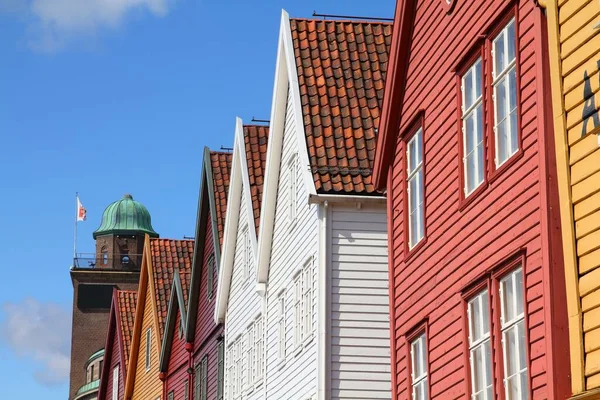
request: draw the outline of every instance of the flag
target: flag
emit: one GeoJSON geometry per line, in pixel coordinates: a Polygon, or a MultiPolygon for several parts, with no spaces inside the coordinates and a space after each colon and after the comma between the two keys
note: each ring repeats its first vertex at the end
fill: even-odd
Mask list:
{"type": "Polygon", "coordinates": [[[85,221],[87,216],[87,212],[80,201],[79,197],[77,197],[77,221],[85,221]]]}

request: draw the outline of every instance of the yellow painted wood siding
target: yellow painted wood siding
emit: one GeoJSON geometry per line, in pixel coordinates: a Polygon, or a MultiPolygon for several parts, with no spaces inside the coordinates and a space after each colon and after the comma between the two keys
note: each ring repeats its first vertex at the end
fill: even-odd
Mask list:
{"type": "Polygon", "coordinates": [[[151,290],[147,289],[146,295],[142,326],[140,337],[140,345],[138,353],[138,357],[132,397],[132,400],[154,400],[159,398],[162,393],[162,382],[159,378],[159,357],[157,341],[157,333],[155,327],[155,320],[153,306],[153,302],[151,290]],[[146,333],[149,328],[152,329],[151,342],[151,358],[150,369],[146,371],[146,333]]]}
{"type": "Polygon", "coordinates": [[[559,186],[564,185],[560,191],[563,228],[569,235],[563,235],[565,254],[565,267],[569,305],[573,385],[574,395],[600,387],[600,148],[599,144],[600,124],[600,11],[600,0],[548,0],[550,61],[552,76],[555,123],[557,137],[557,165],[567,171],[559,171],[559,186]],[[565,222],[573,227],[565,227],[565,222]]]}

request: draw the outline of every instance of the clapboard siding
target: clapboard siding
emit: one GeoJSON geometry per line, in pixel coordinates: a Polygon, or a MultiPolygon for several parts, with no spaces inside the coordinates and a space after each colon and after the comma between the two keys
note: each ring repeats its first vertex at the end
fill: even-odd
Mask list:
{"type": "Polygon", "coordinates": [[[595,27],[600,21],[600,5],[597,0],[567,0],[558,3],[560,60],[562,69],[563,93],[566,132],[558,133],[565,136],[569,147],[568,163],[570,170],[571,207],[573,208],[574,228],[579,275],[578,280],[579,301],[583,319],[579,339],[583,344],[585,390],[600,388],[600,336],[598,332],[600,317],[600,219],[599,203],[600,195],[600,154],[597,137],[600,127],[600,118],[598,112],[600,105],[600,30],[595,27]]]}
{"type": "Polygon", "coordinates": [[[209,300],[208,293],[208,263],[210,259],[214,254],[214,245],[212,225],[212,218],[207,218],[205,243],[204,244],[204,260],[203,260],[197,311],[194,344],[194,365],[200,363],[204,355],[208,355],[207,395],[208,400],[216,399],[217,395],[217,368],[218,350],[216,338],[223,334],[223,325],[216,326],[214,320],[215,305],[218,281],[216,274],[213,280],[213,296],[209,300]]]}
{"type": "MultiPolygon", "coordinates": [[[[253,218],[249,229],[248,212],[247,208],[246,189],[242,185],[242,190],[235,248],[235,252],[229,297],[225,321],[225,353],[233,342],[241,335],[243,344],[247,339],[247,329],[249,325],[256,317],[262,313],[262,298],[257,294],[255,284],[257,276],[253,272],[249,278],[244,270],[244,244],[242,239],[244,230],[248,229],[249,234],[255,234],[256,230],[253,225],[253,218]]],[[[246,376],[243,381],[244,399],[257,399],[264,397],[264,384],[248,394],[246,390],[246,376]]],[[[250,256],[253,261],[252,271],[256,271],[255,255],[253,250],[250,256]]],[[[231,361],[226,356],[225,372],[231,361]]],[[[247,342],[243,347],[247,349],[247,342]]]]}
{"type": "Polygon", "coordinates": [[[375,398],[380,399],[391,398],[390,337],[389,312],[388,265],[387,229],[385,207],[356,209],[333,205],[331,215],[331,306],[331,399],[360,399],[375,398]],[[363,257],[358,261],[355,257],[363,257]]]}
{"type": "Polygon", "coordinates": [[[173,334],[174,336],[171,342],[171,349],[167,373],[167,378],[165,383],[167,388],[167,393],[174,391],[175,399],[183,398],[184,394],[184,381],[190,378],[187,372],[189,364],[189,354],[185,349],[185,337],[183,336],[179,337],[179,333],[181,324],[181,315],[179,311],[176,312],[176,321],[173,334]]]}
{"type": "MultiPolygon", "coordinates": [[[[405,132],[419,111],[424,110],[423,135],[425,159],[425,221],[427,238],[425,244],[407,259],[404,226],[405,192],[404,141],[397,135],[388,196],[392,212],[390,217],[393,251],[392,267],[395,316],[393,323],[396,362],[393,369],[397,399],[410,399],[406,333],[427,319],[431,399],[466,398],[467,390],[464,347],[467,336],[463,323],[464,314],[461,291],[520,250],[525,253],[525,275],[528,331],[529,373],[532,399],[545,398],[548,389],[546,375],[547,363],[544,310],[543,272],[540,179],[540,163],[537,86],[539,35],[534,23],[536,10],[533,2],[522,0],[517,2],[518,7],[521,131],[523,152],[516,162],[500,173],[470,205],[460,208],[462,162],[459,158],[458,106],[455,69],[459,60],[469,54],[478,36],[496,26],[490,24],[501,16],[507,5],[506,1],[494,0],[477,3],[458,1],[450,17],[440,2],[419,0],[417,4],[409,59],[399,61],[409,63],[404,98],[399,112],[403,115],[399,132],[405,132]],[[434,47],[430,38],[436,38],[434,47]]],[[[494,156],[489,141],[486,145],[487,160],[494,156]]],[[[486,175],[491,176],[491,163],[486,163],[486,175]]],[[[483,62],[490,62],[486,54],[483,62]]]]}
{"type": "MultiPolygon", "coordinates": [[[[155,399],[162,395],[163,385],[159,378],[159,355],[158,334],[155,328],[155,320],[153,307],[154,299],[152,298],[153,294],[149,287],[146,289],[146,296],[144,304],[144,310],[139,345],[139,349],[137,353],[137,363],[133,389],[132,400],[148,400],[155,399]],[[149,328],[152,328],[151,341],[151,346],[150,369],[146,371],[145,361],[146,337],[146,333],[149,328]]],[[[149,281],[146,285],[150,285],[149,281]]]]}
{"type": "MultiPolygon", "coordinates": [[[[296,271],[311,257],[318,258],[318,221],[316,205],[309,206],[307,200],[307,190],[302,183],[301,174],[304,166],[299,166],[297,193],[297,223],[292,227],[289,222],[288,215],[290,200],[287,189],[289,184],[290,175],[287,166],[292,156],[298,153],[298,141],[294,123],[295,113],[301,110],[294,110],[291,101],[291,92],[288,87],[288,103],[282,145],[282,151],[278,185],[267,295],[268,313],[266,336],[267,358],[267,398],[274,399],[304,400],[316,393],[317,374],[316,376],[317,355],[314,339],[297,354],[294,348],[294,320],[293,301],[294,297],[292,281],[296,271]],[[283,363],[279,363],[278,352],[277,298],[283,289],[285,293],[286,302],[286,358],[283,363]]],[[[316,309],[316,299],[313,299],[314,305],[313,309],[316,309]]],[[[316,276],[312,280],[316,285],[316,276]]]]}
{"type": "Polygon", "coordinates": [[[106,382],[106,389],[104,392],[104,398],[101,400],[112,400],[113,382],[113,372],[115,367],[119,366],[118,393],[118,399],[121,400],[124,398],[124,379],[126,372],[123,368],[121,360],[121,347],[117,325],[116,321],[113,320],[115,327],[111,333],[112,335],[111,341],[112,345],[112,349],[109,358],[105,358],[103,362],[110,362],[110,367],[106,377],[101,377],[102,380],[106,382]]]}

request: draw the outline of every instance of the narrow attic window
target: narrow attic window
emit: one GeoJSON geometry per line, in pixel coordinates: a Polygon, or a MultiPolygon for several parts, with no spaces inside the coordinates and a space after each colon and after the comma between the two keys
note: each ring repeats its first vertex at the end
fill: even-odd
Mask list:
{"type": "Polygon", "coordinates": [[[243,257],[244,255],[243,262],[246,280],[249,280],[252,274],[252,252],[250,238],[249,226],[247,224],[242,233],[243,257]]]}
{"type": "Polygon", "coordinates": [[[295,224],[297,217],[297,193],[298,187],[297,182],[298,178],[297,163],[297,154],[293,154],[290,159],[288,163],[288,173],[289,178],[288,185],[289,213],[289,223],[291,227],[295,224]]]}
{"type": "Polygon", "coordinates": [[[145,360],[145,367],[146,371],[150,371],[151,361],[151,349],[152,333],[151,328],[148,328],[146,332],[146,339],[145,360]]]}
{"type": "Polygon", "coordinates": [[[215,259],[214,254],[211,254],[208,259],[207,264],[207,296],[208,300],[211,300],[213,296],[214,283],[214,279],[216,270],[215,265],[215,259]]]}

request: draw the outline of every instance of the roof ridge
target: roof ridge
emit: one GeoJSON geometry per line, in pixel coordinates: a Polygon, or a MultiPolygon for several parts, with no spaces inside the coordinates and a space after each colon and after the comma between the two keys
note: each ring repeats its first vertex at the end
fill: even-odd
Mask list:
{"type": "Polygon", "coordinates": [[[328,20],[316,18],[302,18],[290,17],[290,20],[310,22],[321,22],[344,23],[368,24],[375,25],[393,25],[393,21],[387,21],[383,19],[381,20],[375,20],[353,19],[328,19],[328,20]]]}

